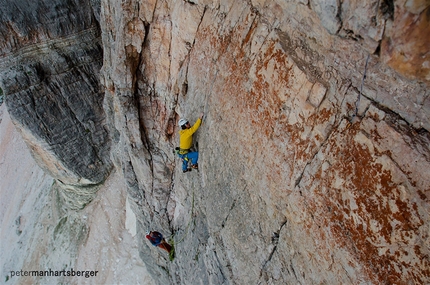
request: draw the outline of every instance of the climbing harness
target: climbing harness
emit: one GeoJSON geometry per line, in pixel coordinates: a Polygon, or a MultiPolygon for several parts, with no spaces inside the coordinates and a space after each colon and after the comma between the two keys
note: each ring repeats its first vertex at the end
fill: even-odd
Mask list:
{"type": "Polygon", "coordinates": [[[176,147],[175,150],[176,154],[180,155],[184,155],[188,153],[189,153],[190,150],[188,149],[182,149],[178,147],[176,147]]]}
{"type": "Polygon", "coordinates": [[[175,153],[180,157],[183,162],[184,160],[188,162],[189,160],[188,156],[186,155],[189,153],[189,149],[182,149],[178,147],[175,148],[175,153]]]}

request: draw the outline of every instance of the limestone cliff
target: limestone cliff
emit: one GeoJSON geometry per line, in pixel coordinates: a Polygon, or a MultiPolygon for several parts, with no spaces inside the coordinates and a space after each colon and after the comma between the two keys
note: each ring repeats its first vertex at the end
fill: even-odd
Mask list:
{"type": "Polygon", "coordinates": [[[109,157],[109,143],[107,130],[103,128],[105,117],[102,106],[103,93],[99,80],[99,75],[103,54],[100,38],[100,29],[89,1],[47,1],[34,2],[26,1],[2,1],[1,6],[1,63],[2,90],[5,94],[9,112],[37,159],[53,177],[65,184],[81,186],[97,184],[106,179],[111,168],[109,157]]]}
{"type": "Polygon", "coordinates": [[[131,206],[136,216],[140,256],[158,284],[423,284],[430,283],[429,237],[430,153],[430,38],[430,4],[426,0],[370,1],[324,1],[318,0],[280,1],[210,1],[104,0],[100,3],[84,1],[68,3],[71,17],[60,17],[65,23],[52,27],[43,21],[21,28],[17,19],[2,18],[3,33],[1,85],[9,111],[35,154],[36,159],[70,190],[69,205],[90,199],[81,199],[83,186],[101,183],[109,173],[111,161],[124,178],[131,206]],[[194,121],[202,110],[205,114],[204,122],[195,137],[200,153],[200,171],[183,174],[173,151],[178,142],[177,121],[182,116],[194,121]],[[149,245],[144,237],[145,230],[158,230],[171,239],[177,256],[171,262],[166,254],[149,245]]]}
{"type": "MultiPolygon", "coordinates": [[[[0,268],[1,284],[142,284],[149,285],[153,284],[139,255],[136,241],[124,226],[126,218],[125,206],[127,197],[121,177],[118,172],[113,172],[104,184],[99,187],[98,194],[93,201],[82,210],[65,214],[61,213],[56,189],[53,185],[53,179],[36,164],[20,135],[13,126],[4,105],[0,109],[0,178],[0,230],[0,249],[1,263],[0,268]],[[89,278],[81,276],[53,276],[17,275],[16,271],[50,270],[81,270],[98,271],[96,276],[89,278]],[[13,277],[11,271],[15,273],[13,277]]],[[[130,225],[129,232],[134,228],[130,225]]]]}

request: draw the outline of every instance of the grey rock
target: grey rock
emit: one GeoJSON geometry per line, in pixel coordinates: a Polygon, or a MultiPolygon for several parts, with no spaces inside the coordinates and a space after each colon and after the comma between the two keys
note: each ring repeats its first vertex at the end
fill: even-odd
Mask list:
{"type": "Polygon", "coordinates": [[[329,33],[333,35],[336,34],[341,26],[341,22],[339,16],[341,8],[340,1],[338,0],[321,1],[319,0],[311,0],[310,3],[312,8],[318,16],[321,21],[321,25],[326,28],[329,33]]]}
{"type": "Polygon", "coordinates": [[[108,134],[104,125],[105,117],[103,109],[103,94],[99,81],[99,72],[101,67],[103,52],[100,42],[100,33],[89,3],[84,1],[66,3],[55,1],[30,2],[19,1],[11,4],[2,3],[1,23],[3,38],[1,45],[4,56],[0,61],[2,69],[0,76],[2,89],[5,95],[9,113],[32,149],[34,156],[41,166],[63,183],[77,186],[101,183],[108,176],[111,166],[109,155],[110,144],[108,134]]]}
{"type": "MultiPolygon", "coordinates": [[[[94,25],[68,35],[69,26],[57,32],[68,36],[30,45],[20,42],[4,44],[7,56],[2,59],[1,85],[10,112],[38,161],[72,191],[59,195],[67,211],[75,211],[91,200],[97,189],[80,187],[101,183],[108,174],[112,163],[124,178],[131,207],[136,216],[139,254],[157,284],[362,284],[399,283],[403,280],[428,284],[428,250],[429,236],[428,190],[430,186],[430,112],[427,73],[411,78],[400,68],[390,67],[383,58],[391,55],[380,46],[395,14],[367,2],[353,1],[167,1],[106,1],[100,2],[100,13],[96,8],[94,25]],[[200,153],[199,172],[180,173],[180,160],[172,152],[178,141],[177,120],[182,116],[194,121],[203,110],[206,118],[195,137],[200,153]],[[176,258],[171,261],[165,252],[151,246],[145,238],[146,230],[159,230],[175,248],[176,258]]],[[[84,3],[88,8],[99,2],[84,3]]]]}

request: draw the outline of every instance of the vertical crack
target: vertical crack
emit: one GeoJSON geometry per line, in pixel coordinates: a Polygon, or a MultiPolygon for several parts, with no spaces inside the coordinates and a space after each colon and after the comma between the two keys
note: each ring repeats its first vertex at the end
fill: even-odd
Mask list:
{"type": "Polygon", "coordinates": [[[271,261],[273,257],[273,256],[277,250],[277,245],[278,247],[280,233],[285,225],[287,224],[288,220],[285,220],[281,225],[279,229],[275,232],[273,234],[271,238],[272,244],[274,245],[272,250],[268,257],[264,263],[261,270],[260,274],[260,278],[261,278],[267,266],[271,261]]]}
{"type": "Polygon", "coordinates": [[[223,229],[225,225],[225,224],[229,217],[233,209],[236,205],[236,203],[237,199],[235,199],[232,204],[227,215],[221,225],[222,227],[223,229]]]}
{"type": "Polygon", "coordinates": [[[355,106],[355,112],[353,116],[351,122],[357,116],[358,112],[358,110],[361,98],[363,86],[364,85],[364,81],[366,77],[367,70],[369,58],[370,58],[370,54],[368,54],[365,64],[363,75],[361,82],[360,91],[358,95],[358,97],[355,106]]]}
{"type": "Polygon", "coordinates": [[[207,6],[205,6],[203,12],[199,23],[196,30],[194,39],[192,45],[193,46],[194,46],[197,34],[198,34],[199,30],[204,18],[205,14],[206,14],[207,6]]]}
{"type": "Polygon", "coordinates": [[[221,265],[220,259],[215,249],[214,252],[213,250],[217,263],[218,271],[220,272],[222,279],[221,285],[222,284],[226,284],[224,283],[228,280],[223,271],[224,268],[221,265]]]}
{"type": "Polygon", "coordinates": [[[324,140],[317,149],[312,156],[307,162],[299,176],[296,180],[294,186],[295,188],[300,184],[304,174],[307,168],[313,161],[317,155],[326,145],[328,141],[332,135],[339,127],[342,122],[342,120],[341,119],[338,123],[331,128],[328,134],[324,140]]]}

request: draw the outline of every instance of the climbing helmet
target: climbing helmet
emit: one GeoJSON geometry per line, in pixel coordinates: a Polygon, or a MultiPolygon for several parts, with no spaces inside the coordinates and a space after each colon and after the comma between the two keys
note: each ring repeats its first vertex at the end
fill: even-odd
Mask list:
{"type": "Polygon", "coordinates": [[[188,120],[186,119],[180,119],[178,125],[179,123],[180,128],[181,127],[187,124],[188,122],[188,120]]]}

